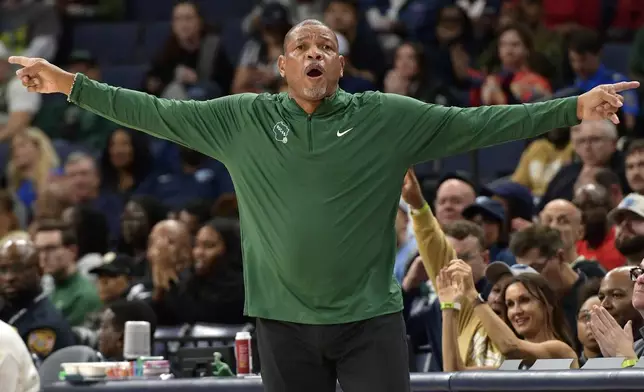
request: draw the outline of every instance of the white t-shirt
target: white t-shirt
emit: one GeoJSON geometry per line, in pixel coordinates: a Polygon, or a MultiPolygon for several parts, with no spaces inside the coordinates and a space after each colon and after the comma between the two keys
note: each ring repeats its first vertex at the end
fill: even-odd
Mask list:
{"type": "Polygon", "coordinates": [[[30,354],[25,344],[20,336],[13,327],[0,320],[0,390],[8,392],[40,392],[40,381],[39,376],[30,354]]]}
{"type": "Polygon", "coordinates": [[[26,87],[24,87],[19,79],[14,76],[5,86],[0,85],[0,115],[0,125],[6,124],[11,113],[18,112],[26,112],[35,115],[41,107],[42,99],[39,93],[28,92],[26,87]]]}

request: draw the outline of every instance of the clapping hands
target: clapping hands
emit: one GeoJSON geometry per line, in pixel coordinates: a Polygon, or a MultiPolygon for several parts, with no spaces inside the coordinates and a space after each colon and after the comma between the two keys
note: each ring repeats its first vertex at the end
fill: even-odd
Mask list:
{"type": "Polygon", "coordinates": [[[459,303],[464,294],[462,281],[460,281],[448,271],[448,267],[441,269],[436,280],[436,290],[440,303],[459,303]]]}
{"type": "Polygon", "coordinates": [[[594,306],[590,313],[590,318],[587,322],[599,346],[604,357],[623,357],[631,359],[638,358],[633,348],[633,339],[632,324],[629,320],[623,329],[615,320],[606,309],[600,306],[594,306]]]}

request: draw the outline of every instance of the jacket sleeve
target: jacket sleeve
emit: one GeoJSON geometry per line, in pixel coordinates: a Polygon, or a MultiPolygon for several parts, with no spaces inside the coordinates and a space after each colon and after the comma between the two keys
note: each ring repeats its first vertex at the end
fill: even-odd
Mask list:
{"type": "Polygon", "coordinates": [[[555,128],[572,126],[579,123],[577,116],[577,97],[558,99],[532,104],[486,106],[470,108],[447,107],[424,103],[415,99],[393,94],[383,94],[383,111],[387,128],[391,130],[390,139],[408,165],[452,155],[511,141],[535,137],[555,128]]]}
{"type": "Polygon", "coordinates": [[[69,101],[85,109],[124,126],[146,132],[156,137],[163,138],[188,147],[220,160],[226,157],[226,151],[235,141],[241,129],[240,118],[243,113],[248,113],[256,96],[255,94],[244,94],[228,96],[207,101],[185,101],[161,99],[145,93],[111,86],[91,80],[82,74],[77,74],[70,96],[69,101]]]}
{"type": "Polygon", "coordinates": [[[418,250],[429,278],[436,288],[436,277],[440,269],[448,265],[450,261],[457,257],[453,248],[446,238],[438,222],[429,209],[416,214],[412,214],[413,227],[417,242],[418,250]]]}

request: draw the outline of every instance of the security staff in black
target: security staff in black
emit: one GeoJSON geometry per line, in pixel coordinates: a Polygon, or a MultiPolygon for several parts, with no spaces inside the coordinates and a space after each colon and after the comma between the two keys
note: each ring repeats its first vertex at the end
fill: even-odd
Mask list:
{"type": "Polygon", "coordinates": [[[43,359],[59,349],[76,344],[76,339],[68,323],[43,292],[41,286],[41,274],[38,251],[29,240],[8,240],[0,246],[0,320],[12,325],[18,332],[25,342],[30,351],[43,359]]]}

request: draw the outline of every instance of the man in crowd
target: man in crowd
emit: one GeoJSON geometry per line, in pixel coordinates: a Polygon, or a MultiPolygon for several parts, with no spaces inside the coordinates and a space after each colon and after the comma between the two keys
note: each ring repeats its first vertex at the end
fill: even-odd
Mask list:
{"type": "Polygon", "coordinates": [[[637,339],[641,337],[639,329],[644,326],[644,321],[637,310],[633,306],[632,302],[634,286],[630,273],[632,267],[622,266],[609,271],[601,282],[598,297],[601,302],[601,306],[613,317],[622,328],[630,321],[634,337],[637,339]]]}
{"type": "Polygon", "coordinates": [[[99,352],[109,361],[124,361],[123,355],[125,324],[129,321],[144,321],[150,323],[150,344],[152,348],[154,334],[157,326],[157,318],[151,307],[145,302],[136,300],[132,301],[119,300],[110,304],[102,314],[98,338],[98,344],[99,352]]]}
{"type": "Polygon", "coordinates": [[[576,154],[580,157],[580,162],[574,162],[562,167],[550,182],[540,202],[539,211],[552,200],[559,198],[572,201],[575,184],[579,176],[583,176],[585,171],[603,167],[609,168],[619,175],[625,188],[626,182],[624,176],[624,161],[621,153],[617,151],[617,145],[618,133],[615,125],[606,121],[590,121],[571,128],[571,142],[576,154]]]}
{"type": "Polygon", "coordinates": [[[640,194],[644,194],[644,139],[637,139],[628,144],[625,154],[625,173],[628,185],[632,190],[634,192],[640,194]]]}
{"type": "Polygon", "coordinates": [[[463,219],[462,212],[467,206],[473,204],[476,198],[476,191],[472,183],[462,176],[454,175],[450,175],[445,177],[438,183],[434,207],[436,212],[436,218],[441,225],[444,225],[454,221],[463,219]]]}
{"type": "Polygon", "coordinates": [[[319,21],[309,20],[295,26],[285,37],[283,54],[278,59],[279,74],[287,80],[288,92],[276,95],[240,94],[203,102],[160,100],[150,95],[97,83],[80,74],[70,74],[42,59],[12,57],[9,61],[24,66],[17,73],[29,91],[67,94],[72,102],[123,124],[185,145],[220,160],[228,167],[237,189],[244,236],[244,263],[247,315],[257,318],[258,340],[264,386],[267,391],[335,391],[338,380],[345,391],[410,391],[407,343],[402,312],[402,295],[393,275],[394,221],[403,174],[412,164],[516,139],[532,137],[558,127],[573,126],[581,120],[610,120],[619,123],[616,113],[623,104],[619,92],[640,86],[635,82],[601,86],[581,96],[528,105],[502,106],[461,109],[429,105],[404,96],[374,92],[355,96],[338,89],[338,82],[344,71],[344,58],[338,54],[338,41],[333,31],[319,21]],[[319,340],[313,347],[310,336],[338,336],[343,338],[319,340]],[[359,327],[361,334],[351,333],[359,327]]]}
{"type": "Polygon", "coordinates": [[[609,215],[609,220],[615,224],[615,248],[626,257],[627,265],[634,266],[639,265],[644,258],[644,196],[637,193],[631,193],[625,197],[622,201],[609,215]]]}
{"type": "Polygon", "coordinates": [[[41,288],[41,273],[37,248],[31,242],[24,240],[10,240],[0,245],[0,319],[15,328],[27,345],[30,351],[42,358],[46,357],[56,350],[75,344],[75,338],[69,325],[61,313],[53,305],[41,288]]]}
{"type": "Polygon", "coordinates": [[[54,282],[54,289],[51,295],[51,299],[54,304],[63,314],[71,326],[82,325],[87,315],[100,310],[102,306],[94,283],[80,273],[77,267],[77,254],[78,246],[76,236],[72,229],[60,222],[54,221],[45,221],[39,223],[35,236],[34,242],[38,250],[41,266],[44,272],[52,277],[54,282]]]}

